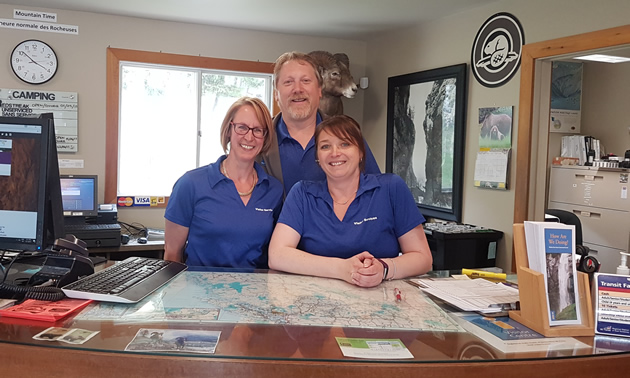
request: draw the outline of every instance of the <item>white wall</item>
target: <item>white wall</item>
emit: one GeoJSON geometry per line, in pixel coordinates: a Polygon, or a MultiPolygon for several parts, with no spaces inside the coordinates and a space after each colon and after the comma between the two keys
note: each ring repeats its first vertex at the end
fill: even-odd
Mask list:
{"type": "MultiPolygon", "coordinates": [[[[431,69],[465,62],[470,64],[472,43],[477,32],[486,19],[498,12],[508,12],[519,18],[524,30],[526,43],[536,42],[628,24],[630,2],[623,0],[588,1],[584,0],[506,0],[415,27],[390,33],[368,42],[367,51],[367,74],[370,78],[370,86],[365,95],[363,131],[381,167],[385,165],[388,77],[431,69]]],[[[497,88],[486,88],[476,81],[469,69],[469,79],[463,205],[463,222],[492,228],[503,231],[505,235],[499,246],[497,265],[511,271],[512,232],[514,197],[513,185],[506,191],[481,189],[473,186],[473,176],[479,135],[477,121],[479,107],[514,106],[514,118],[513,147],[516,143],[520,79],[520,71],[506,84],[497,88]]],[[[514,184],[518,172],[515,172],[515,159],[517,152],[514,148],[510,168],[510,183],[514,184]]]]}
{"type": "MultiPolygon", "coordinates": [[[[317,50],[348,53],[351,63],[351,70],[357,81],[365,72],[365,59],[366,43],[361,41],[333,39],[235,29],[125,17],[39,8],[27,9],[57,13],[58,24],[79,25],[79,35],[72,35],[0,28],[0,49],[3,62],[0,72],[0,88],[6,88],[77,92],[79,101],[79,152],[75,154],[59,154],[62,159],[84,159],[85,169],[64,169],[61,174],[99,174],[99,202],[103,201],[105,174],[106,53],[108,47],[232,59],[272,62],[283,52],[295,50],[306,52],[317,50]],[[20,42],[30,38],[43,40],[51,45],[59,57],[59,69],[55,77],[49,82],[39,86],[30,86],[16,78],[8,64],[11,51],[20,42]]],[[[149,227],[164,228],[163,209],[146,209],[132,208],[119,210],[119,219],[128,222],[139,222],[149,227]]],[[[346,113],[362,122],[364,92],[360,90],[356,98],[343,101],[346,113]]],[[[12,18],[15,6],[0,4],[0,18],[12,18]]]]}
{"type": "MultiPolygon", "coordinates": [[[[630,150],[630,117],[628,113],[627,105],[630,94],[630,63],[615,64],[592,62],[583,62],[582,105],[580,135],[589,135],[599,139],[607,154],[612,153],[623,158],[626,150],[630,150]]],[[[551,133],[549,140],[549,165],[552,158],[560,155],[562,137],[573,134],[557,133],[551,133]]]]}
{"type": "Polygon", "coordinates": [[[613,153],[623,158],[625,151],[630,149],[630,115],[628,111],[628,100],[630,96],[630,63],[613,64],[599,63],[584,63],[583,108],[581,135],[590,135],[598,139],[604,144],[607,153],[613,153]]]}

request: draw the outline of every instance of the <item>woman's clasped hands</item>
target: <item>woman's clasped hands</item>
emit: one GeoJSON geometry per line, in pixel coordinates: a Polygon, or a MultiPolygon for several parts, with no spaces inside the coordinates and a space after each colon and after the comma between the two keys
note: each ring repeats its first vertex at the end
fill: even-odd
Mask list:
{"type": "Polygon", "coordinates": [[[361,287],[373,287],[378,285],[383,281],[384,267],[374,256],[367,251],[360,252],[361,253],[347,259],[346,262],[348,263],[350,272],[349,279],[345,280],[348,282],[361,287]]]}

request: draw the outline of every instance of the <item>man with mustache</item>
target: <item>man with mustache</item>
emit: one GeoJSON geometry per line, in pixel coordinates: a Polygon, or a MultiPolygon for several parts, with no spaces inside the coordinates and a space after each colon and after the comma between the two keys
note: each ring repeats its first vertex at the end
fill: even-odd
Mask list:
{"type": "MultiPolygon", "coordinates": [[[[262,156],[262,162],[268,174],[275,177],[283,183],[286,195],[294,184],[301,180],[319,181],[325,179],[325,175],[315,158],[315,148],[313,136],[315,132],[316,125],[322,121],[322,115],[318,112],[323,81],[316,64],[309,55],[295,51],[282,54],[276,61],[274,65],[275,86],[274,95],[279,105],[281,112],[273,118],[273,124],[276,129],[275,138],[269,151],[262,156]]],[[[366,142],[365,173],[381,173],[378,165],[366,142]]]]}

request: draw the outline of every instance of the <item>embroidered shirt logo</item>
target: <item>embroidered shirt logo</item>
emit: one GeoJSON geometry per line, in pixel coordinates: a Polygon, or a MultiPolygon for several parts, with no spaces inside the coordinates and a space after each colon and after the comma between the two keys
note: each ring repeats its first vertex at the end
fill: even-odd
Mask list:
{"type": "Polygon", "coordinates": [[[377,220],[379,218],[375,217],[371,217],[369,218],[364,218],[364,219],[360,221],[356,221],[355,220],[354,225],[360,225],[364,223],[364,222],[377,220]]]}
{"type": "Polygon", "coordinates": [[[273,209],[269,209],[255,208],[256,211],[265,212],[273,212],[273,209]]]}

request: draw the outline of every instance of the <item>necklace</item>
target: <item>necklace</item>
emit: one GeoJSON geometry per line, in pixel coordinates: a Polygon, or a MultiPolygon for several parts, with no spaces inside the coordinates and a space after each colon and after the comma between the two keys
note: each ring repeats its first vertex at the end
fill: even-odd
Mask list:
{"type": "MultiPolygon", "coordinates": [[[[253,191],[256,185],[256,172],[254,168],[253,170],[252,176],[253,182],[253,184],[250,190],[244,193],[237,190],[237,193],[242,197],[249,196],[253,191]]],[[[229,175],[228,174],[227,169],[225,165],[225,161],[223,161],[221,165],[221,171],[226,177],[226,178],[230,179],[229,175]]]]}
{"type": "MultiPolygon", "coordinates": [[[[334,203],[339,205],[343,205],[341,206],[348,204],[349,201],[355,197],[350,197],[349,199],[344,202],[339,202],[335,201],[335,200],[332,196],[331,194],[331,197],[334,203]]],[[[356,197],[356,193],[355,191],[355,195],[356,197]]]]}

